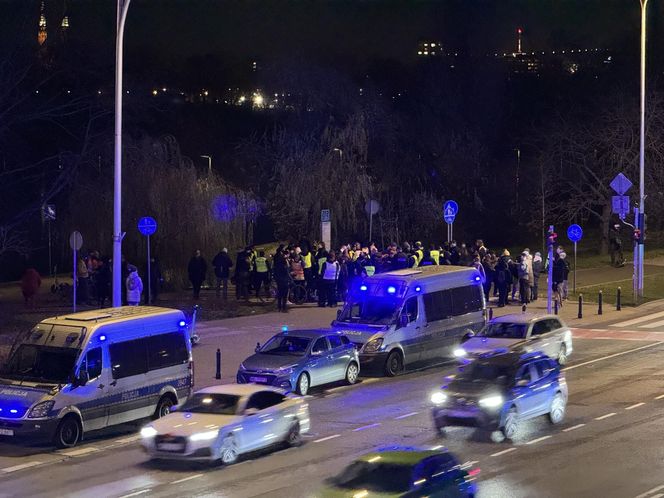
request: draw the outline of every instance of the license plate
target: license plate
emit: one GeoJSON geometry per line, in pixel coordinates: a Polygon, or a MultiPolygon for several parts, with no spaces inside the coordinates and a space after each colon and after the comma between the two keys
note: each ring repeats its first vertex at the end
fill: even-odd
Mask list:
{"type": "Polygon", "coordinates": [[[0,435],[7,436],[14,436],[14,431],[9,429],[0,429],[0,435]]]}
{"type": "Polygon", "coordinates": [[[261,383],[265,383],[267,382],[267,378],[265,377],[260,377],[252,376],[250,377],[249,378],[250,382],[261,383]]]}
{"type": "Polygon", "coordinates": [[[157,445],[157,449],[159,450],[166,451],[182,451],[184,447],[181,443],[161,443],[157,445]]]}
{"type": "Polygon", "coordinates": [[[460,410],[450,410],[445,414],[448,416],[458,418],[472,418],[474,417],[474,413],[472,412],[460,410]]]}

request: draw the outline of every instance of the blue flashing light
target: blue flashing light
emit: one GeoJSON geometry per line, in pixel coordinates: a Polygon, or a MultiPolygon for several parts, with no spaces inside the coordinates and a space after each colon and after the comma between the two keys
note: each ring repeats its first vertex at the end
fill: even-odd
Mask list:
{"type": "Polygon", "coordinates": [[[10,413],[15,414],[19,413],[18,412],[18,410],[16,409],[10,409],[10,413]]]}
{"type": "Polygon", "coordinates": [[[390,294],[395,294],[396,292],[396,288],[393,286],[388,286],[387,289],[387,293],[390,294]]]}
{"type": "Polygon", "coordinates": [[[179,326],[180,327],[185,327],[186,325],[186,321],[182,320],[181,321],[180,320],[178,324],[179,326]]]}
{"type": "Polygon", "coordinates": [[[421,286],[417,285],[419,286],[416,286],[414,290],[416,291],[414,292],[420,292],[421,290],[421,286]]]}
{"type": "Polygon", "coordinates": [[[474,279],[477,283],[478,282],[481,280],[481,277],[479,276],[475,276],[474,279]]]}
{"type": "Polygon", "coordinates": [[[99,341],[104,342],[102,341],[106,341],[107,338],[106,335],[100,335],[99,337],[99,341]]]}
{"type": "Polygon", "coordinates": [[[283,333],[287,333],[288,331],[288,327],[289,326],[286,325],[282,326],[281,330],[283,333]]]}
{"type": "Polygon", "coordinates": [[[363,291],[367,291],[368,289],[368,287],[367,286],[363,284],[363,285],[360,286],[360,290],[363,291]]]}

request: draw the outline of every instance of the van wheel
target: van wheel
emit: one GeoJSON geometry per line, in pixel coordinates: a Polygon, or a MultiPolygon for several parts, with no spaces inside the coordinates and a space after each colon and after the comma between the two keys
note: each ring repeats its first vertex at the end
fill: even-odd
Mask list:
{"type": "Polygon", "coordinates": [[[173,399],[170,395],[164,395],[159,401],[155,410],[153,417],[153,419],[161,418],[167,415],[171,412],[172,407],[176,404],[173,399]]]}
{"type": "Polygon", "coordinates": [[[403,359],[399,351],[392,351],[388,356],[385,365],[385,374],[390,377],[393,377],[399,374],[403,371],[403,359]]]}
{"type": "Polygon", "coordinates": [[[81,438],[82,428],[76,416],[72,415],[68,415],[60,422],[55,432],[53,441],[55,446],[58,448],[70,448],[75,446],[81,438]]]}

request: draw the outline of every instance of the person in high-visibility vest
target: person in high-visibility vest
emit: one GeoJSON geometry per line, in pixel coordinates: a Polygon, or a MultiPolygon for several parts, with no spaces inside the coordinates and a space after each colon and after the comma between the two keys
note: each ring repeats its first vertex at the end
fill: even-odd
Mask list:
{"type": "Polygon", "coordinates": [[[431,244],[430,246],[430,250],[429,251],[430,257],[434,265],[439,265],[440,263],[440,251],[437,249],[435,244],[431,244]]]}
{"type": "Polygon", "coordinates": [[[256,294],[256,298],[262,299],[260,296],[261,285],[265,287],[265,293],[266,297],[270,297],[270,263],[265,256],[265,251],[262,249],[254,259],[253,266],[253,274],[254,286],[256,294]]]}
{"type": "Polygon", "coordinates": [[[307,290],[308,300],[311,300],[311,295],[315,287],[314,256],[310,250],[308,245],[304,245],[301,255],[304,266],[304,273],[307,290]]]}
{"type": "Polygon", "coordinates": [[[424,254],[423,247],[421,242],[417,241],[416,243],[415,241],[415,248],[414,255],[416,256],[417,260],[417,264],[413,265],[416,267],[422,262],[424,258],[424,254]]]}

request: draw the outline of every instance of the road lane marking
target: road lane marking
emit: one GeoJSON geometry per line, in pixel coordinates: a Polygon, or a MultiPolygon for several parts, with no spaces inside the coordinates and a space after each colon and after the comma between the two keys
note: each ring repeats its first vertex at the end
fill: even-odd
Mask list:
{"type": "Polygon", "coordinates": [[[636,498],[644,498],[654,493],[663,489],[664,489],[664,485],[660,485],[647,491],[646,492],[635,497],[636,498]]]}
{"type": "Polygon", "coordinates": [[[638,326],[638,328],[648,329],[652,329],[660,327],[663,325],[664,325],[664,321],[658,321],[656,322],[638,326]]]}
{"type": "Polygon", "coordinates": [[[59,454],[67,456],[74,457],[80,456],[95,452],[100,451],[99,448],[93,447],[85,447],[87,448],[82,448],[59,453],[59,454]]]}
{"type": "Polygon", "coordinates": [[[140,434],[138,434],[132,436],[111,441],[111,443],[118,443],[120,444],[132,442],[140,440],[141,438],[140,434]]]}
{"type": "Polygon", "coordinates": [[[594,419],[598,421],[603,420],[612,417],[616,415],[616,413],[612,412],[599,417],[597,417],[594,419]]]}
{"type": "Polygon", "coordinates": [[[149,492],[153,489],[150,488],[148,489],[146,489],[135,492],[121,496],[120,498],[129,498],[135,496],[141,495],[149,492]]]}
{"type": "Polygon", "coordinates": [[[578,364],[563,368],[561,371],[566,371],[570,370],[591,364],[601,361],[609,359],[626,354],[649,348],[660,345],[664,344],[662,341],[659,341],[654,343],[629,350],[594,359],[578,364]]]}
{"type": "Polygon", "coordinates": [[[203,474],[196,474],[191,476],[190,476],[170,482],[169,484],[177,484],[191,480],[198,478],[203,476],[203,474]]]}
{"type": "Polygon", "coordinates": [[[664,394],[658,396],[657,395],[654,399],[658,400],[664,398],[664,394]]]}
{"type": "Polygon", "coordinates": [[[395,420],[405,419],[406,418],[419,414],[419,412],[413,412],[409,413],[396,417],[395,420]]]}
{"type": "Polygon", "coordinates": [[[664,497],[664,494],[659,493],[655,495],[653,495],[649,498],[660,498],[664,497]]]}
{"type": "Polygon", "coordinates": [[[549,439],[553,436],[550,435],[547,435],[527,442],[524,444],[528,445],[535,444],[542,441],[549,439]]]}
{"type": "Polygon", "coordinates": [[[564,431],[562,432],[570,432],[577,429],[584,427],[587,424],[582,423],[562,430],[564,431]]]}
{"type": "Polygon", "coordinates": [[[645,402],[640,402],[625,408],[625,410],[631,410],[639,407],[645,405],[645,402]]]}
{"type": "Polygon", "coordinates": [[[664,317],[664,312],[657,312],[659,313],[654,313],[626,321],[612,324],[608,326],[613,327],[619,328],[631,326],[640,323],[655,319],[657,318],[664,317]]]}
{"type": "Polygon", "coordinates": [[[14,466],[1,469],[0,470],[4,473],[9,473],[17,471],[36,466],[41,464],[43,462],[37,461],[31,461],[33,462],[29,462],[22,464],[14,466]]]}
{"type": "Polygon", "coordinates": [[[500,451],[496,453],[491,454],[490,456],[492,457],[496,457],[512,452],[517,450],[517,448],[516,447],[512,447],[505,450],[500,451]]]}
{"type": "Polygon", "coordinates": [[[375,424],[371,424],[353,429],[353,432],[363,431],[364,430],[380,426],[382,424],[380,423],[373,423],[375,424]]]}
{"type": "Polygon", "coordinates": [[[340,437],[340,434],[337,434],[329,436],[316,440],[314,440],[313,443],[318,443],[330,440],[336,438],[340,437]]]}

